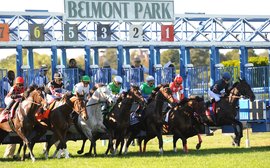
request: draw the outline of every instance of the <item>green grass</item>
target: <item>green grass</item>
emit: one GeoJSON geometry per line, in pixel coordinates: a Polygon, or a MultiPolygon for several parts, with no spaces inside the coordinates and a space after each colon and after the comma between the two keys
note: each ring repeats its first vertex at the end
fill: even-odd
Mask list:
{"type": "MultiPolygon", "coordinates": [[[[43,144],[39,144],[35,147],[34,151],[37,160],[33,164],[30,158],[23,162],[19,161],[14,161],[11,159],[5,159],[1,158],[0,161],[1,168],[34,167],[43,168],[60,167],[66,168],[89,167],[97,168],[101,167],[112,168],[117,168],[121,167],[125,168],[138,167],[138,168],[145,167],[165,167],[167,168],[172,167],[213,168],[225,167],[246,168],[252,167],[253,168],[265,168],[270,167],[270,133],[254,133],[250,134],[250,140],[251,148],[245,148],[245,136],[242,140],[241,147],[231,147],[231,141],[232,141],[230,136],[222,135],[220,131],[216,131],[214,136],[202,136],[203,142],[200,150],[196,150],[195,148],[197,141],[197,137],[189,138],[188,143],[189,153],[185,155],[182,151],[182,145],[180,139],[177,144],[179,152],[175,153],[172,150],[172,136],[164,136],[164,153],[161,157],[158,153],[157,139],[151,140],[147,146],[147,152],[143,154],[138,153],[138,146],[131,146],[128,154],[120,157],[118,156],[109,156],[105,157],[103,154],[105,151],[105,147],[101,145],[101,141],[98,141],[97,148],[98,156],[94,158],[77,155],[76,151],[80,149],[81,141],[74,142],[69,140],[68,145],[69,152],[72,154],[72,158],[68,159],[57,159],[49,158],[49,160],[45,160],[42,154],[42,148],[43,144]]],[[[0,147],[0,156],[4,154],[5,144],[0,147]]],[[[89,150],[89,143],[88,141],[85,152],[89,150]]],[[[49,154],[53,154],[54,146],[49,154]]]]}

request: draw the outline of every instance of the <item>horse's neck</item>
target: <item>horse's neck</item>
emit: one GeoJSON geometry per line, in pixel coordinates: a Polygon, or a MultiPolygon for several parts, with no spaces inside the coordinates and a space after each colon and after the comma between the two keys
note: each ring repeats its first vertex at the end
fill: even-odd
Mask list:
{"type": "Polygon", "coordinates": [[[230,94],[228,98],[229,103],[233,105],[236,105],[239,99],[239,97],[238,92],[239,92],[237,88],[235,87],[231,89],[230,94]]]}
{"type": "Polygon", "coordinates": [[[132,106],[132,104],[134,100],[131,98],[125,98],[121,101],[121,105],[119,111],[120,109],[120,114],[118,115],[123,116],[130,116],[128,115],[130,110],[132,106]]]}

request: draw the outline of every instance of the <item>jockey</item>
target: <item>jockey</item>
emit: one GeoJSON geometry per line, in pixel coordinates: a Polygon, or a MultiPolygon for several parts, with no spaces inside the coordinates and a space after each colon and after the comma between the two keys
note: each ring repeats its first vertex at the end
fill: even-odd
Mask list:
{"type": "Polygon", "coordinates": [[[13,103],[20,101],[22,99],[25,88],[24,90],[24,79],[22,77],[18,77],[15,79],[15,83],[11,88],[9,92],[5,98],[5,103],[7,106],[5,109],[6,112],[10,111],[11,107],[15,104],[13,103]]]}
{"type": "Polygon", "coordinates": [[[154,83],[155,81],[154,82],[154,77],[150,75],[146,78],[146,82],[141,85],[140,88],[141,91],[143,96],[145,97],[149,97],[149,96],[152,92],[155,87],[154,83]]]}
{"type": "Polygon", "coordinates": [[[87,75],[83,75],[85,76],[82,76],[81,82],[77,83],[73,88],[72,94],[73,93],[74,95],[76,91],[77,92],[80,94],[84,94],[85,101],[86,100],[88,99],[90,88],[89,90],[90,77],[87,75]]]}
{"type": "Polygon", "coordinates": [[[228,72],[224,72],[222,76],[222,79],[219,80],[214,83],[215,84],[211,86],[209,91],[208,92],[209,96],[215,99],[216,103],[217,102],[220,100],[221,94],[220,92],[224,89],[225,89],[225,93],[228,93],[229,89],[228,90],[229,86],[229,82],[231,78],[231,76],[228,72]]]}
{"type": "Polygon", "coordinates": [[[54,72],[54,80],[48,83],[46,87],[45,92],[47,93],[46,98],[48,103],[50,104],[56,99],[61,99],[62,97],[62,90],[64,85],[62,81],[63,79],[63,77],[61,73],[60,72],[56,72],[55,74],[54,72]]]}
{"type": "Polygon", "coordinates": [[[179,75],[177,75],[174,79],[174,81],[170,83],[170,88],[172,92],[174,100],[174,102],[178,103],[182,100],[184,99],[183,88],[182,84],[183,80],[181,76],[179,75]]]}
{"type": "Polygon", "coordinates": [[[108,84],[108,89],[111,90],[114,95],[118,95],[122,93],[123,90],[122,90],[121,86],[123,81],[121,76],[115,76],[113,80],[114,81],[108,84]]]}

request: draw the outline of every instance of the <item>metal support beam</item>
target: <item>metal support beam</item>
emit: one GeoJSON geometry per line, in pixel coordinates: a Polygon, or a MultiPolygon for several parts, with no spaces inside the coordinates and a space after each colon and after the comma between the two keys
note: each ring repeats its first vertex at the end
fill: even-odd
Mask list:
{"type": "Polygon", "coordinates": [[[17,76],[22,76],[21,66],[23,65],[23,58],[22,60],[23,56],[22,51],[22,46],[20,45],[19,44],[16,48],[17,53],[16,56],[16,70],[17,76]]]}
{"type": "Polygon", "coordinates": [[[122,71],[123,59],[123,46],[121,45],[117,47],[117,49],[118,53],[117,51],[118,57],[117,62],[118,64],[117,63],[118,67],[117,70],[117,74],[121,76],[122,75],[122,71]]]}
{"type": "Polygon", "coordinates": [[[243,78],[245,77],[245,64],[249,63],[248,62],[248,51],[247,47],[243,46],[241,46],[240,49],[240,77],[243,78]]]}
{"type": "Polygon", "coordinates": [[[155,51],[154,45],[153,47],[152,44],[149,48],[150,52],[149,57],[149,75],[155,76],[154,75],[154,68],[153,70],[154,65],[155,51]]]}
{"type": "Polygon", "coordinates": [[[127,48],[126,46],[125,51],[126,63],[125,61],[126,64],[130,64],[130,48],[127,48]]]}
{"type": "Polygon", "coordinates": [[[99,50],[98,49],[100,48],[94,48],[94,52],[93,63],[95,65],[99,65],[99,50]]]}
{"type": "Polygon", "coordinates": [[[188,92],[187,92],[186,88],[188,88],[187,78],[186,71],[187,73],[186,64],[188,64],[190,63],[190,58],[188,58],[189,56],[189,51],[188,51],[189,49],[184,46],[180,46],[180,77],[181,75],[184,81],[183,84],[185,98],[186,97],[188,96],[188,92]]]}
{"type": "Polygon", "coordinates": [[[89,75],[89,70],[91,63],[91,58],[90,45],[89,47],[88,45],[84,47],[85,53],[84,58],[85,56],[85,74],[88,75],[89,75]]]}
{"type": "Polygon", "coordinates": [[[62,54],[61,61],[61,65],[65,65],[63,66],[67,67],[67,57],[66,48],[61,48],[62,54]]]}
{"type": "Polygon", "coordinates": [[[30,68],[30,69],[34,69],[34,65],[33,52],[33,48],[28,48],[28,54],[27,58],[28,64],[30,68]]]}
{"type": "Polygon", "coordinates": [[[156,64],[160,64],[160,48],[158,46],[156,49],[156,64]]]}
{"type": "Polygon", "coordinates": [[[210,85],[212,86],[217,79],[216,80],[215,72],[216,68],[215,70],[215,64],[221,63],[220,62],[219,49],[214,46],[211,46],[210,51],[210,85]]]}
{"type": "Polygon", "coordinates": [[[53,80],[53,76],[56,71],[57,61],[57,47],[56,46],[52,46],[51,49],[52,54],[51,57],[51,66],[52,70],[51,68],[52,72],[52,78],[53,80]]]}

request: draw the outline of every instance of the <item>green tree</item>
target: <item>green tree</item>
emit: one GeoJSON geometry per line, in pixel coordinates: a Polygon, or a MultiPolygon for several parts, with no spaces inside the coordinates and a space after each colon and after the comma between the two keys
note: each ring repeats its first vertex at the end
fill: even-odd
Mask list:
{"type": "Polygon", "coordinates": [[[173,63],[177,70],[179,66],[179,58],[180,60],[179,50],[175,49],[169,49],[167,50],[162,52],[161,54],[161,58],[160,58],[162,66],[163,65],[170,61],[173,63]]]}

